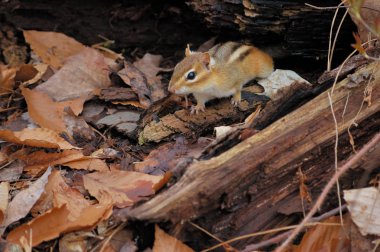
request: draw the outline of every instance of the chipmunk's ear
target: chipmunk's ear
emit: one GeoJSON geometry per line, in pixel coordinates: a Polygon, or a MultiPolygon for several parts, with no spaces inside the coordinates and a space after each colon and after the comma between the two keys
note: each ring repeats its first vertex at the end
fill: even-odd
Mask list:
{"type": "Polygon", "coordinates": [[[189,44],[187,44],[187,46],[185,50],[185,55],[186,57],[192,54],[193,53],[190,49],[189,44]]]}
{"type": "Polygon", "coordinates": [[[212,66],[214,61],[211,57],[209,53],[210,52],[205,52],[203,53],[202,54],[202,58],[201,58],[203,63],[204,63],[207,69],[211,68],[209,67],[212,66]]]}

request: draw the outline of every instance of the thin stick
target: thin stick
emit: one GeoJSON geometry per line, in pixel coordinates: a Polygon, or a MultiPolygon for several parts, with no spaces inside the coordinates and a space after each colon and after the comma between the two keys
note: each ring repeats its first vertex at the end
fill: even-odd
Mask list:
{"type": "Polygon", "coordinates": [[[321,206],[330,190],[334,185],[336,180],[343,174],[353,165],[365,154],[373,147],[380,142],[380,133],[377,133],[366,145],[349,160],[345,164],[339,168],[337,173],[335,173],[333,177],[329,181],[318,198],[314,206],[303,220],[292,233],[285,241],[276,251],[284,251],[288,244],[293,241],[293,240],[299,233],[321,206]]]}
{"type": "Polygon", "coordinates": [[[330,29],[329,38],[328,52],[327,65],[327,71],[329,71],[331,70],[332,52],[332,48],[331,44],[332,40],[332,35],[333,29],[337,15],[339,11],[339,7],[343,4],[344,4],[344,0],[343,2],[339,4],[339,5],[334,8],[336,8],[332,21],[330,29]]]}
{"type": "MultiPolygon", "coordinates": [[[[338,148],[339,134],[338,125],[334,110],[331,97],[330,92],[326,93],[328,94],[329,103],[330,107],[334,122],[335,132],[335,136],[334,155],[334,163],[335,173],[339,172],[338,171],[338,148]]],[[[339,208],[341,208],[342,204],[340,194],[340,190],[339,179],[336,180],[337,194],[338,198],[339,208]]],[[[343,215],[341,210],[340,213],[340,218],[342,227],[344,225],[343,220],[343,215]]]]}
{"type": "MultiPolygon", "coordinates": [[[[340,30],[345,19],[348,13],[348,9],[347,8],[339,24],[335,35],[334,38],[333,44],[331,49],[330,56],[329,66],[331,69],[332,60],[333,58],[333,54],[334,52],[337,39],[338,36],[340,32],[340,30]]],[[[343,1],[342,3],[344,3],[343,1]]],[[[330,35],[332,35],[331,33],[330,35]]]]}
{"type": "MultiPolygon", "coordinates": [[[[256,244],[252,244],[247,246],[246,247],[242,252],[255,251],[271,245],[276,244],[286,239],[292,232],[292,229],[288,231],[280,234],[267,240],[260,242],[256,244]]],[[[343,208],[338,207],[327,212],[317,217],[313,217],[310,222],[319,222],[328,218],[335,215],[340,212],[341,209],[345,210],[347,209],[347,205],[345,204],[341,207],[343,208]]]]}
{"type": "MultiPolygon", "coordinates": [[[[203,252],[207,252],[213,250],[217,248],[233,242],[241,240],[258,236],[262,235],[269,234],[282,231],[289,230],[296,228],[299,225],[290,225],[292,226],[288,226],[274,229],[263,231],[245,235],[240,236],[226,241],[222,243],[216,245],[207,249],[200,251],[203,252]]],[[[317,225],[334,226],[340,226],[340,224],[334,223],[328,223],[314,222],[310,222],[305,225],[305,226],[310,227],[317,225]]]]}
{"type": "Polygon", "coordinates": [[[329,10],[339,8],[349,8],[345,6],[341,6],[341,4],[340,4],[337,6],[331,6],[323,7],[317,6],[307,3],[304,4],[307,6],[315,9],[322,10],[329,10]]]}
{"type": "Polygon", "coordinates": [[[218,242],[223,243],[224,241],[219,238],[211,233],[205,229],[194,223],[190,221],[189,222],[189,223],[206,234],[218,241],[218,242]]]}

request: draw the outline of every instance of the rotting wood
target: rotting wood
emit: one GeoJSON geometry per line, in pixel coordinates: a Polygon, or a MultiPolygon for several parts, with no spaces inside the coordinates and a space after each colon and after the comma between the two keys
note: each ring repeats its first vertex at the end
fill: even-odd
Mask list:
{"type": "MultiPolygon", "coordinates": [[[[234,222],[236,230],[233,234],[252,232],[245,224],[253,221],[257,222],[256,227],[266,228],[277,209],[276,204],[282,205],[287,197],[298,197],[298,183],[295,173],[298,167],[308,167],[307,175],[315,180],[313,186],[320,189],[324,184],[325,175],[332,172],[331,162],[326,165],[324,157],[325,153],[317,153],[327,146],[331,146],[335,137],[335,129],[327,94],[328,90],[306,104],[231,149],[216,157],[191,164],[181,179],[173,186],[150,200],[128,212],[127,216],[136,219],[154,221],[169,221],[176,223],[182,220],[196,219],[201,216],[206,215],[214,210],[234,211],[234,199],[241,197],[249,197],[250,216],[243,216],[239,218],[239,223],[234,222]],[[314,157],[314,151],[320,159],[312,166],[307,162],[314,157]],[[314,172],[318,172],[314,176],[310,176],[314,172]],[[274,208],[268,211],[268,207],[274,208]],[[271,211],[272,215],[266,213],[271,211]]],[[[358,71],[354,74],[373,73],[373,79],[370,83],[372,90],[372,104],[369,108],[365,102],[360,114],[358,111],[363,101],[363,95],[366,82],[351,90],[345,87],[349,80],[345,79],[336,85],[332,99],[335,113],[337,117],[339,134],[344,133],[353,121],[359,123],[368,118],[368,128],[364,129],[368,137],[380,123],[378,117],[380,109],[380,65],[374,63],[358,71]],[[350,98],[345,108],[348,93],[350,98]],[[345,109],[345,114],[342,121],[342,113],[345,109]]],[[[333,156],[333,148],[328,155],[333,156]]],[[[346,154],[352,150],[346,148],[346,154]]]]}
{"type": "Polygon", "coordinates": [[[247,114],[251,112],[259,105],[262,105],[270,98],[252,93],[245,92],[248,93],[246,100],[243,93],[243,101],[237,109],[230,104],[229,98],[218,101],[213,106],[208,106],[205,112],[197,114],[191,115],[189,108],[182,109],[171,114],[166,115],[159,118],[156,116],[158,120],[153,120],[152,113],[157,113],[154,110],[144,116],[142,120],[144,127],[139,134],[139,140],[140,144],[147,142],[159,142],[177,133],[181,133],[189,137],[192,136],[198,136],[208,130],[212,130],[215,125],[220,125],[222,121],[231,123],[232,122],[241,121],[247,114]]]}
{"type": "MultiPolygon", "coordinates": [[[[312,57],[317,57],[321,58],[326,57],[329,38],[329,31],[335,10],[319,10],[305,5],[305,2],[301,1],[253,0],[240,0],[236,1],[226,0],[193,0],[186,3],[203,18],[205,23],[211,31],[219,31],[223,30],[225,35],[230,31],[235,35],[237,31],[246,38],[252,38],[252,42],[258,46],[265,45],[270,45],[270,50],[273,54],[312,57]]],[[[353,25],[349,19],[346,19],[339,33],[339,37],[351,37],[353,25]]],[[[322,6],[336,6],[341,2],[334,0],[322,1],[312,0],[306,3],[322,6]]],[[[337,43],[338,48],[335,48],[335,52],[342,50],[344,43],[337,43]]],[[[338,15],[336,22],[340,22],[341,15],[338,15]]]]}

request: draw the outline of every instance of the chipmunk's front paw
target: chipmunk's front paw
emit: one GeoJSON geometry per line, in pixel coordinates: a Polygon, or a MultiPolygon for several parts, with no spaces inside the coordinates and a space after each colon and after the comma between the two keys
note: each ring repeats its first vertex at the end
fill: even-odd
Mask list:
{"type": "Polygon", "coordinates": [[[238,107],[241,101],[240,99],[238,100],[237,101],[234,97],[231,99],[231,103],[234,107],[238,107]]]}
{"type": "Polygon", "coordinates": [[[191,109],[191,114],[198,114],[200,112],[204,112],[205,110],[205,105],[199,104],[195,105],[197,106],[192,106],[191,109]]]}

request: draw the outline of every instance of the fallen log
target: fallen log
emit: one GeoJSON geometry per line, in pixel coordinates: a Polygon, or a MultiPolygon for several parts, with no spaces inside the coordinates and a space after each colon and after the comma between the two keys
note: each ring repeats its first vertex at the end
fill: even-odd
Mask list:
{"type": "MultiPolygon", "coordinates": [[[[331,88],[296,110],[270,125],[258,133],[216,157],[191,164],[178,182],[152,199],[126,213],[128,217],[140,220],[159,221],[169,221],[175,224],[185,220],[198,219],[198,223],[221,238],[225,239],[275,226],[280,224],[285,225],[293,221],[295,217],[285,218],[285,216],[302,211],[299,193],[299,180],[295,173],[300,169],[307,179],[311,197],[315,199],[334,171],[334,159],[335,125],[327,93],[331,93],[331,102],[337,122],[337,131],[339,135],[339,143],[338,160],[344,160],[353,152],[347,130],[350,128],[357,149],[378,131],[380,123],[380,64],[374,63],[361,69],[331,88]],[[363,81],[352,86],[353,75],[363,81]],[[359,126],[354,129],[355,123],[359,126]]],[[[354,177],[359,177],[360,168],[349,174],[350,178],[342,181],[342,188],[352,187],[354,177]]],[[[244,242],[237,245],[242,248],[244,242]]]]}
{"type": "MultiPolygon", "coordinates": [[[[239,34],[245,38],[251,38],[252,42],[259,46],[271,45],[274,54],[285,55],[299,56],[315,58],[326,58],[329,38],[329,31],[334,14],[334,10],[323,9],[319,9],[308,6],[303,1],[271,0],[193,0],[186,3],[205,20],[204,22],[210,30],[216,33],[223,31],[223,36],[227,36],[229,32],[234,35],[239,34]]],[[[353,30],[353,23],[348,19],[346,19],[339,34],[340,38],[350,38],[353,30]]],[[[321,6],[336,6],[341,2],[334,0],[322,1],[311,0],[306,3],[321,6]]],[[[338,48],[335,52],[340,51],[345,49],[345,43],[338,43],[338,48]]],[[[337,15],[336,23],[340,23],[341,15],[337,15]]]]}

